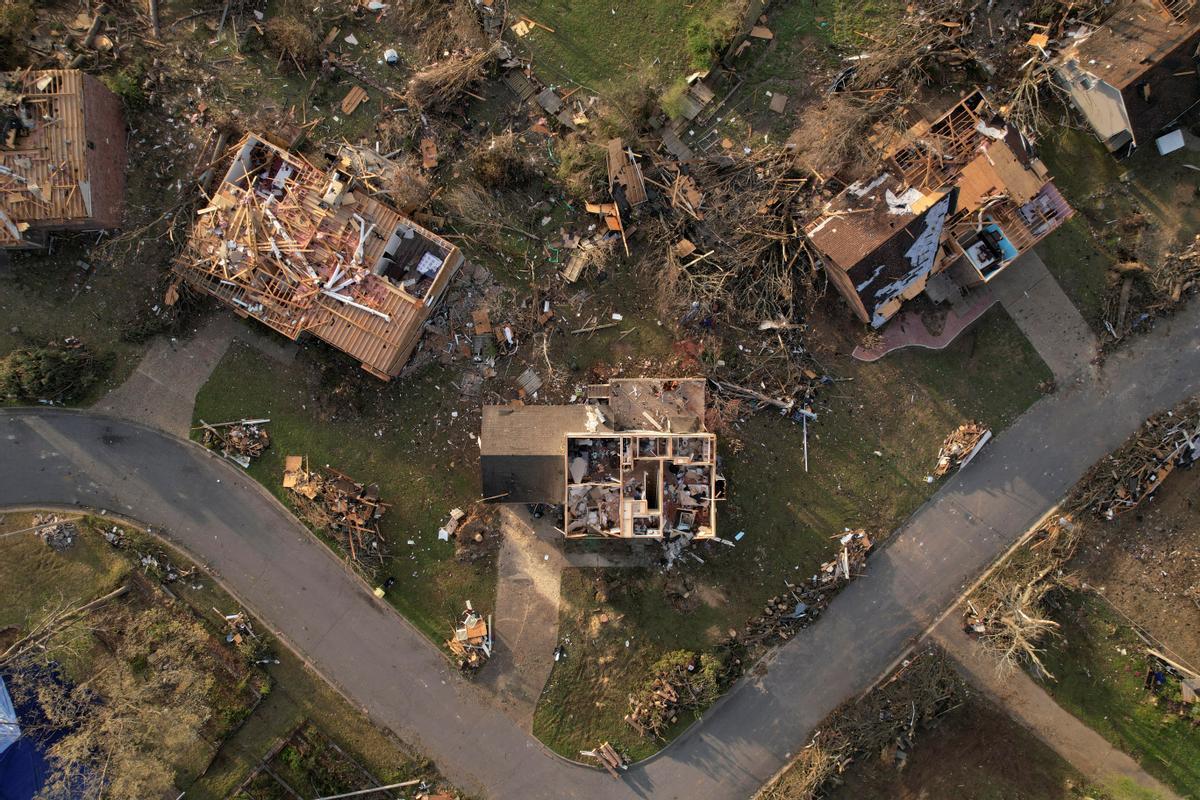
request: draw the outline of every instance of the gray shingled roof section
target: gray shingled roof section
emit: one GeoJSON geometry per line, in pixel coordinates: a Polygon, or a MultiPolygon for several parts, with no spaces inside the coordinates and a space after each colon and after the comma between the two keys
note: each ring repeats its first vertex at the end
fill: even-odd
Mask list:
{"type": "Polygon", "coordinates": [[[561,504],[564,500],[566,478],[565,455],[485,455],[480,457],[482,496],[498,503],[536,503],[561,504]]]}
{"type": "Polygon", "coordinates": [[[514,407],[494,405],[484,406],[480,438],[482,456],[510,456],[551,455],[566,457],[566,434],[587,431],[588,406],[581,404],[514,407]]]}
{"type": "Polygon", "coordinates": [[[914,218],[887,241],[849,270],[848,274],[865,306],[874,318],[878,308],[905,289],[916,278],[932,269],[946,219],[952,216],[957,206],[958,188],[952,188],[946,196],[914,218]]]}

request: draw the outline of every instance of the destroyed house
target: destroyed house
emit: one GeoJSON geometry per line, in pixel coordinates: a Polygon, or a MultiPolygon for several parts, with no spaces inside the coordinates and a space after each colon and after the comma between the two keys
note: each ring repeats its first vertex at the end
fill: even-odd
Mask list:
{"type": "Polygon", "coordinates": [[[1099,28],[1084,28],[1071,35],[1070,42],[1054,59],[1055,76],[1091,129],[1110,152],[1121,157],[1174,128],[1189,113],[1200,109],[1200,11],[1192,0],[1123,0],[1107,21],[1099,28]]]}
{"type": "Polygon", "coordinates": [[[716,436],[705,428],[705,384],[702,378],[674,379],[621,379],[589,387],[587,403],[557,406],[485,406],[480,440],[482,489],[487,501],[503,503],[541,503],[563,506],[563,531],[567,538],[604,537],[636,539],[714,538],[716,529],[716,501],[724,498],[724,480],[717,473],[716,436]]]}
{"type": "Polygon", "coordinates": [[[936,120],[918,122],[904,134],[881,145],[882,160],[872,178],[853,182],[828,203],[804,231],[820,255],[830,278],[860,321],[879,327],[897,313],[905,302],[925,292],[931,277],[947,270],[961,293],[990,281],[1073,214],[1024,136],[994,113],[983,94],[975,90],[936,120]]]}
{"type": "Polygon", "coordinates": [[[36,248],[44,245],[48,232],[97,230],[118,227],[122,222],[125,189],[126,133],[121,100],[96,79],[76,70],[25,71],[0,73],[0,248],[36,248]]]}
{"type": "Polygon", "coordinates": [[[208,205],[199,210],[191,239],[174,268],[192,286],[225,302],[242,316],[253,317],[293,340],[308,332],[357,359],[368,373],[385,380],[397,375],[417,345],[425,322],[464,259],[457,247],[370,196],[350,166],[355,160],[344,154],[326,171],[258,136],[249,134],[237,145],[230,166],[208,205]]]}

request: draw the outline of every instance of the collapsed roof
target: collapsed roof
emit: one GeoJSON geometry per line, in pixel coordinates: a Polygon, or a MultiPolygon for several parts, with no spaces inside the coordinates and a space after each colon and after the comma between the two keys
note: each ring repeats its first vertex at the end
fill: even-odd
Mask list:
{"type": "Polygon", "coordinates": [[[190,243],[176,263],[176,270],[191,285],[228,303],[241,315],[253,317],[293,340],[308,331],[359,360],[365,370],[385,380],[398,374],[419,340],[423,324],[463,260],[458,248],[368,195],[350,165],[356,161],[347,157],[326,171],[252,133],[236,146],[230,167],[208,206],[200,210],[190,243]]]}
{"type": "Polygon", "coordinates": [[[0,73],[0,247],[36,247],[47,230],[84,230],[117,227],[121,222],[124,206],[125,130],[120,100],[93,77],[72,69],[0,73]]]}
{"type": "Polygon", "coordinates": [[[923,291],[928,277],[963,256],[976,268],[980,281],[987,282],[1018,254],[1057,227],[1071,212],[1023,135],[995,113],[980,91],[971,92],[937,120],[920,122],[882,146],[881,170],[872,178],[851,184],[824,206],[821,214],[806,226],[806,236],[821,253],[832,280],[862,321],[878,327],[897,312],[902,303],[923,291]],[[983,250],[998,251],[994,258],[978,255],[976,239],[985,234],[990,237],[983,250]],[[990,227],[1001,231],[993,236],[990,227]]]}

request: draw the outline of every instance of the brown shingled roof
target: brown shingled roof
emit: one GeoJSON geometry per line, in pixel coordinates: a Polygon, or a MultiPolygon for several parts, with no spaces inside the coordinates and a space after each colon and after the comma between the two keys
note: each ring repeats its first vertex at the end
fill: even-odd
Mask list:
{"type": "Polygon", "coordinates": [[[1200,30],[1200,9],[1193,8],[1179,21],[1174,20],[1158,6],[1147,0],[1126,0],[1103,25],[1067,54],[1079,60],[1080,66],[1122,91],[1182,42],[1200,30]]]}

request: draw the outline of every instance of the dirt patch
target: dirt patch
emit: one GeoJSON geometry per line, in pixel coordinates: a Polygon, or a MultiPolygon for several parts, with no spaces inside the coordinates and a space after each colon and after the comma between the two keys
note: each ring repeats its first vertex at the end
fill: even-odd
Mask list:
{"type": "Polygon", "coordinates": [[[912,752],[903,770],[884,764],[880,758],[867,756],[844,773],[844,784],[828,796],[837,800],[932,800],[936,798],[965,798],[1002,797],[1008,800],[1062,800],[1085,797],[1086,793],[1077,774],[1045,745],[991,704],[978,697],[971,697],[963,706],[940,719],[935,728],[925,735],[912,752]]]}
{"type": "Polygon", "coordinates": [[[721,589],[714,585],[698,581],[695,591],[701,603],[710,607],[716,608],[725,605],[728,601],[726,595],[721,589]]]}
{"type": "Polygon", "coordinates": [[[1099,591],[1115,606],[1193,663],[1200,663],[1200,574],[1200,511],[1195,498],[1200,497],[1200,470],[1192,469],[1178,472],[1165,482],[1152,501],[1141,506],[1137,511],[1108,524],[1093,523],[1094,531],[1069,566],[1083,580],[1099,591]]]}

